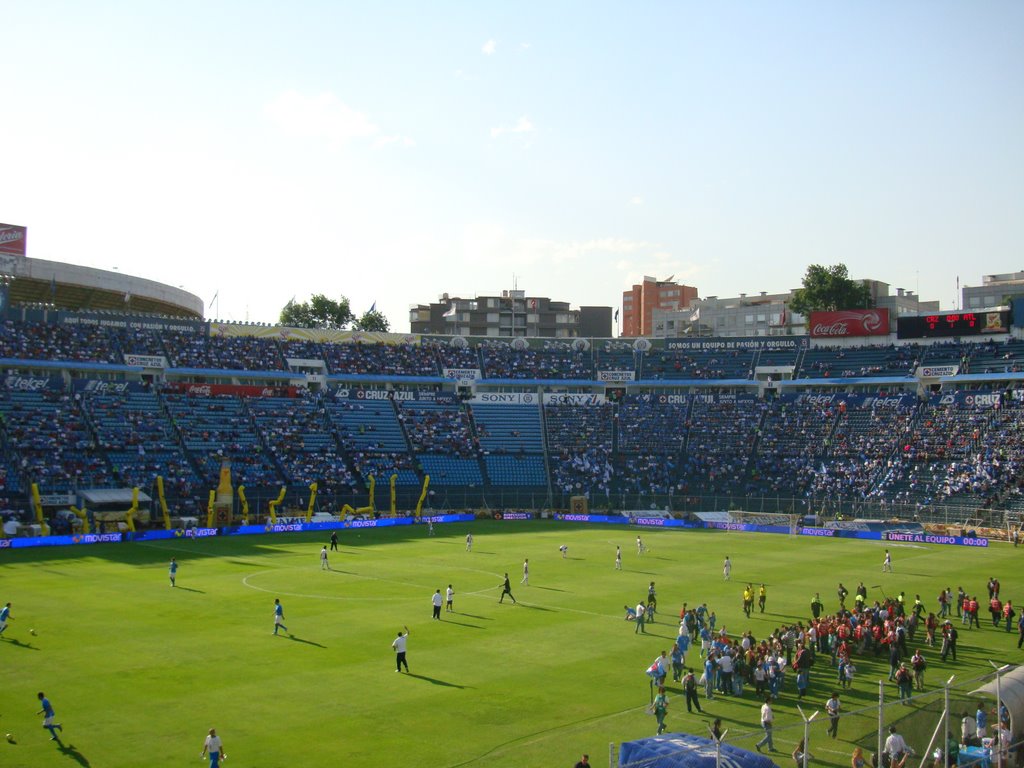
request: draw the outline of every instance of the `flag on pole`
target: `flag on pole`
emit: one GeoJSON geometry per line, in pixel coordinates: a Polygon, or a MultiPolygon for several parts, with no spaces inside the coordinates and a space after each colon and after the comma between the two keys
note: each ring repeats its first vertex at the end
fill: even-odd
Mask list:
{"type": "Polygon", "coordinates": [[[369,308],[369,313],[374,313],[376,310],[376,304],[375,300],[372,304],[370,310],[369,308]]]}
{"type": "Polygon", "coordinates": [[[615,322],[618,322],[619,318],[619,309],[616,309],[615,311],[614,318],[615,322]]]}

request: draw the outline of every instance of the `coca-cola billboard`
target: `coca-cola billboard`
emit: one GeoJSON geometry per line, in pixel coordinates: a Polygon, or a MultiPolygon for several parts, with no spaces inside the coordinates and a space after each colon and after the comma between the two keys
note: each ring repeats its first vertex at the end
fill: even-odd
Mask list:
{"type": "Polygon", "coordinates": [[[0,223],[0,254],[19,256],[25,257],[26,253],[26,249],[27,231],[25,227],[0,223]]]}
{"type": "Polygon", "coordinates": [[[884,336],[890,333],[888,309],[871,309],[869,310],[820,311],[811,312],[809,319],[810,336],[818,338],[836,338],[874,336],[884,336]]]}
{"type": "Polygon", "coordinates": [[[207,397],[222,395],[227,395],[247,397],[299,397],[298,387],[292,386],[270,386],[238,385],[177,382],[168,382],[164,387],[165,391],[192,396],[207,397]]]}

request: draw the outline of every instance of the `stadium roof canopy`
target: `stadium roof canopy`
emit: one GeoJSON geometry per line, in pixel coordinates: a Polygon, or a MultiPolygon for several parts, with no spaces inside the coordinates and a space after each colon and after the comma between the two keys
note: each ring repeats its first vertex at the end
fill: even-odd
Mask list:
{"type": "Polygon", "coordinates": [[[151,280],[111,271],[58,262],[15,256],[5,256],[0,263],[0,271],[7,283],[9,305],[43,304],[62,309],[85,310],[105,310],[203,319],[204,304],[199,297],[184,290],[151,280]]]}

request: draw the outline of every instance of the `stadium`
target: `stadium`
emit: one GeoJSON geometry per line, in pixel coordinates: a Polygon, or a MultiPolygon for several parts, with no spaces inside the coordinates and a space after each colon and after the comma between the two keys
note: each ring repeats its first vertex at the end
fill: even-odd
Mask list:
{"type": "MultiPolygon", "coordinates": [[[[83,667],[65,680],[55,674],[53,657],[16,663],[9,691],[45,687],[113,750],[79,737],[55,759],[38,734],[14,734],[4,765],[139,765],[139,757],[124,753],[119,728],[155,743],[149,765],[176,765],[185,724],[159,725],[168,712],[181,708],[190,733],[214,717],[229,749],[252,765],[280,765],[296,754],[315,764],[381,765],[399,760],[426,766],[559,764],[600,747],[616,765],[617,744],[653,730],[644,719],[649,657],[675,640],[681,605],[710,601],[737,639],[746,628],[779,640],[806,618],[811,594],[833,595],[835,581],[879,580],[882,546],[894,547],[898,565],[869,596],[898,612],[916,591],[931,605],[947,580],[980,590],[990,571],[1005,578],[1004,598],[1021,587],[1015,544],[1024,508],[1024,305],[992,309],[983,319],[961,314],[896,319],[886,336],[663,339],[507,339],[381,334],[206,321],[196,296],[142,279],[30,260],[6,237],[0,349],[3,461],[0,470],[4,596],[14,604],[7,648],[48,650],[83,667]],[[387,661],[357,642],[369,634],[383,647],[456,573],[467,608],[458,640],[420,622],[410,631],[411,661],[431,659],[419,693],[396,694],[387,661]],[[622,632],[621,603],[635,601],[655,579],[660,586],[656,642],[622,632]],[[303,611],[289,656],[265,648],[271,592],[303,611]],[[534,570],[517,591],[525,611],[511,619],[493,614],[500,574],[516,573],[527,555],[534,570]],[[739,619],[739,593],[747,582],[769,584],[773,613],[739,619]],[[343,538],[338,579],[316,580],[314,558],[331,530],[343,538]],[[308,722],[309,700],[343,721],[344,746],[314,746],[322,725],[308,722]],[[173,598],[148,595],[172,556],[184,564],[173,598]],[[471,636],[502,624],[502,658],[471,636]],[[611,566],[615,546],[627,551],[628,589],[611,566]],[[733,582],[722,582],[720,563],[729,554],[737,564],[733,582]],[[233,634],[181,623],[214,617],[233,634]],[[262,617],[259,637],[244,634],[253,614],[262,617]],[[258,681],[288,705],[265,701],[258,681]],[[223,697],[202,687],[211,678],[225,688],[223,697]],[[338,614],[359,631],[338,634],[338,614]],[[431,744],[441,729],[458,743],[431,744]],[[97,640],[113,620],[118,638],[97,640]],[[629,551],[642,534],[651,551],[629,551]],[[477,659],[456,675],[452,661],[477,659]]],[[[926,758],[959,708],[974,707],[993,677],[987,659],[1014,659],[1009,619],[979,636],[956,672],[964,681],[917,693],[911,706],[863,684],[851,705],[849,742],[880,753],[882,725],[898,722],[926,758]]],[[[729,688],[712,711],[732,724],[729,738],[754,759],[758,702],[729,688]]],[[[801,737],[792,683],[785,683],[778,708],[790,722],[775,735],[786,751],[801,737]]],[[[847,765],[849,751],[831,749],[819,720],[811,749],[824,764],[847,765]]],[[[827,699],[835,672],[815,673],[812,709],[827,699]]],[[[705,737],[704,720],[683,721],[679,697],[675,730],[705,737]]],[[[708,749],[668,741],[666,761],[708,749]]],[[[857,662],[866,678],[886,666],[876,653],[857,662]]],[[[666,766],[646,753],[622,763],[666,766]]]]}

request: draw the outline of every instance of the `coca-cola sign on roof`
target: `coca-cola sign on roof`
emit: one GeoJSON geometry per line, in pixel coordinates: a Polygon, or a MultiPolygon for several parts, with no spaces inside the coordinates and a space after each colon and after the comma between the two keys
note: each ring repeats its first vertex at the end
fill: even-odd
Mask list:
{"type": "Polygon", "coordinates": [[[871,336],[884,336],[890,334],[888,309],[871,309],[869,310],[818,311],[810,313],[809,326],[810,336],[818,338],[829,338],[871,336]]]}

